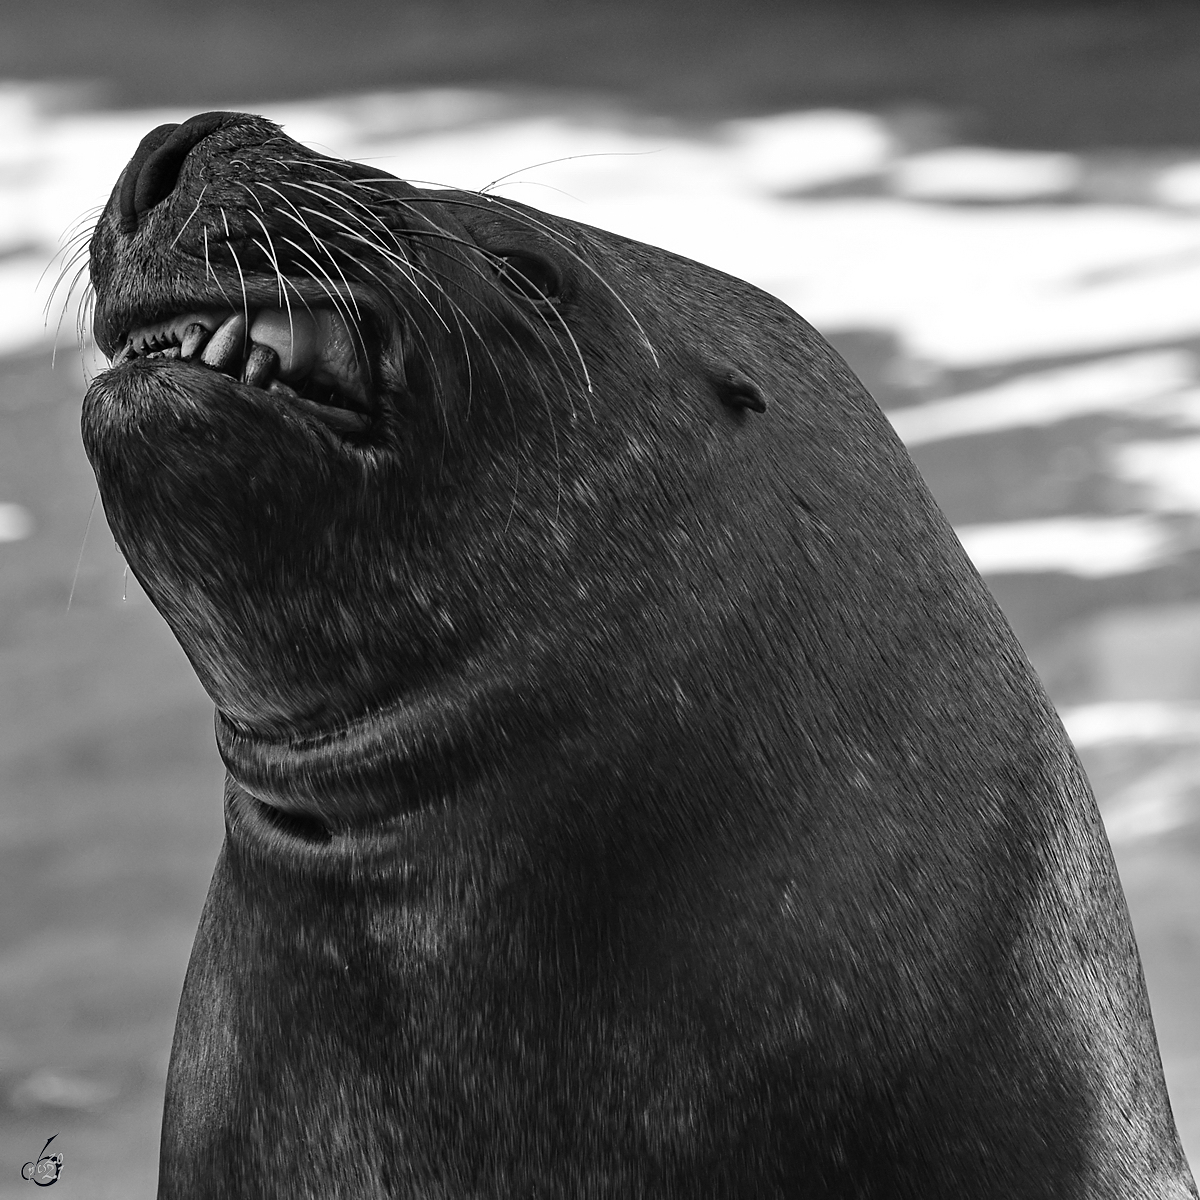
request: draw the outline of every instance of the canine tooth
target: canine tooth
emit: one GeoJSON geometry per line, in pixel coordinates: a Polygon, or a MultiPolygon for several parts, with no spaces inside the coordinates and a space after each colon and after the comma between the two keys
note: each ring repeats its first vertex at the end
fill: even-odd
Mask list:
{"type": "Polygon", "coordinates": [[[209,337],[209,330],[198,321],[188,325],[184,330],[181,345],[181,358],[190,359],[194,357],[197,351],[209,337]]]}
{"type": "Polygon", "coordinates": [[[243,313],[234,313],[226,319],[214,333],[201,354],[201,360],[205,365],[218,370],[223,370],[242,357],[245,348],[247,328],[246,318],[243,313]]]}
{"type": "Polygon", "coordinates": [[[297,400],[300,398],[297,392],[292,388],[278,379],[274,379],[265,390],[289,400],[297,400]]]}
{"type": "Polygon", "coordinates": [[[279,359],[278,373],[281,378],[299,381],[310,372],[318,354],[317,322],[311,313],[301,308],[293,308],[290,313],[282,309],[263,309],[255,317],[250,329],[250,337],[253,342],[274,349],[279,359]]]}
{"type": "Polygon", "coordinates": [[[270,378],[276,373],[279,363],[279,356],[271,346],[259,344],[253,344],[243,371],[242,381],[254,387],[264,387],[270,378]]]}

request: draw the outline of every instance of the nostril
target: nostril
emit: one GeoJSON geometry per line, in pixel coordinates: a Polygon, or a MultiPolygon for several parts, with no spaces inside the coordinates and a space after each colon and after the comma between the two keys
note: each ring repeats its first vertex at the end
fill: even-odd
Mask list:
{"type": "Polygon", "coordinates": [[[172,133],[181,127],[177,124],[164,124],[153,129],[143,138],[124,172],[121,182],[119,201],[122,232],[131,233],[137,228],[137,211],[135,207],[135,190],[142,170],[148,158],[169,138],[172,133]]]}
{"type": "Polygon", "coordinates": [[[239,114],[215,111],[197,115],[182,124],[168,124],[157,127],[142,139],[122,178],[119,199],[120,225],[123,232],[132,234],[136,229],[141,215],[161,202],[174,191],[185,157],[200,141],[221,127],[239,120],[239,114]]]}

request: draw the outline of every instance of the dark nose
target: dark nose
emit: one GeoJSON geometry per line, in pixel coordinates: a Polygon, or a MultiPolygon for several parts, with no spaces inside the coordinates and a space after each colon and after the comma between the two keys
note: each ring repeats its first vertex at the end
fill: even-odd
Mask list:
{"type": "Polygon", "coordinates": [[[141,215],[170,195],[176,185],[185,156],[204,138],[219,129],[242,119],[240,114],[216,111],[194,116],[181,125],[165,124],[155,128],[142,139],[123,176],[119,197],[120,227],[125,234],[135,232],[141,215]]]}

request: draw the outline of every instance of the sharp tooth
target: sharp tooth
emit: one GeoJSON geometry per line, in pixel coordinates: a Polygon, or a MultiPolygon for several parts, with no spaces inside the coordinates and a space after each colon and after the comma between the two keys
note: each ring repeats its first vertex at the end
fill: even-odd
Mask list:
{"type": "Polygon", "coordinates": [[[205,365],[218,370],[224,370],[236,361],[240,360],[245,350],[247,323],[243,313],[234,313],[225,320],[212,336],[202,353],[201,360],[205,365]]]}
{"type": "Polygon", "coordinates": [[[273,348],[279,356],[278,374],[285,379],[295,381],[304,378],[312,368],[318,353],[317,323],[311,312],[296,307],[290,312],[280,309],[263,309],[255,317],[250,330],[250,337],[253,342],[273,348]]]}
{"type": "Polygon", "coordinates": [[[190,359],[194,357],[197,351],[209,336],[209,330],[202,324],[196,322],[187,326],[183,333],[181,348],[181,358],[190,359]]]}
{"type": "Polygon", "coordinates": [[[254,387],[263,388],[276,372],[279,366],[279,356],[272,347],[258,344],[253,344],[243,371],[242,381],[254,387]]]}

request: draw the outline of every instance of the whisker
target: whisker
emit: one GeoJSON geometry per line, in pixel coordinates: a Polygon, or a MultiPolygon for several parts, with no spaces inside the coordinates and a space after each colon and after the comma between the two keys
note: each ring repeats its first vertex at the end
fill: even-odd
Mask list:
{"type": "MultiPolygon", "coordinates": [[[[529,213],[498,196],[488,195],[483,203],[464,199],[464,193],[453,196],[406,197],[402,200],[391,198],[393,203],[398,203],[410,208],[421,203],[440,205],[468,207],[479,211],[487,211],[490,206],[497,206],[505,210],[508,214],[521,219],[531,228],[539,230],[549,236],[568,253],[579,266],[590,273],[621,307],[636,329],[656,368],[661,369],[661,364],[657,353],[639,320],[616,290],[596,271],[595,267],[580,256],[568,239],[550,224],[532,217],[529,213]]],[[[388,176],[388,181],[397,184],[406,182],[388,176]]]]}
{"type": "MultiPolygon", "coordinates": [[[[251,211],[250,215],[254,218],[262,229],[267,241],[267,249],[256,238],[252,239],[255,244],[271,263],[276,275],[277,289],[280,304],[287,309],[289,320],[289,334],[293,345],[295,340],[294,318],[284,285],[285,281],[268,227],[258,214],[251,211]]],[[[238,183],[258,205],[261,212],[266,212],[260,199],[250,186],[238,183]]]]}
{"type": "MultiPolygon", "coordinates": [[[[445,295],[445,289],[434,276],[422,271],[408,260],[402,260],[408,279],[414,286],[414,292],[429,306],[430,310],[449,334],[451,331],[445,320],[432,302],[419,285],[418,276],[435,286],[440,293],[445,295]]],[[[380,284],[385,291],[390,290],[390,285],[366,265],[361,259],[339,245],[339,251],[380,284]]],[[[374,243],[365,243],[372,249],[388,258],[392,257],[386,249],[374,243]]],[[[358,241],[364,240],[348,230],[349,236],[358,241]]]]}
{"type": "MultiPolygon", "coordinates": [[[[78,285],[80,280],[88,270],[89,264],[85,262],[78,267],[68,286],[62,309],[60,312],[58,329],[61,329],[61,321],[70,302],[70,298],[78,285]]],[[[54,286],[57,290],[58,283],[54,286]]],[[[47,308],[50,306],[48,301],[47,308]]]]}
{"type": "MultiPolygon", "coordinates": [[[[580,369],[586,391],[590,396],[594,390],[586,362],[579,346],[571,330],[556,308],[550,309],[561,330],[570,342],[580,369]]],[[[456,237],[450,237],[454,243],[463,246],[480,255],[498,267],[504,265],[504,259],[485,248],[456,237]]],[[[503,288],[494,277],[490,276],[468,260],[466,264],[473,274],[498,293],[508,298],[503,288]]],[[[557,336],[557,330],[552,326],[546,313],[540,310],[535,310],[540,321],[547,331],[557,336]]],[[[420,237],[424,231],[420,230],[404,231],[420,237]]],[[[436,253],[440,250],[436,245],[428,248],[436,253]]],[[[589,400],[589,414],[594,416],[589,400]]]]}
{"type": "MultiPolygon", "coordinates": [[[[520,216],[527,224],[549,236],[569,254],[573,260],[595,277],[621,307],[636,329],[656,368],[662,368],[658,356],[639,320],[623,299],[590,263],[586,262],[563,235],[547,223],[533,219],[499,197],[488,196],[486,204],[468,202],[457,197],[444,200],[438,197],[417,198],[433,204],[459,204],[485,212],[488,205],[498,205],[511,215],[520,216]]],[[[483,249],[447,231],[434,229],[404,229],[399,231],[410,236],[440,238],[476,251],[483,249]]],[[[413,198],[388,197],[390,203],[410,209],[413,198]]],[[[586,364],[580,352],[579,361],[584,374],[588,375],[586,364]]],[[[388,176],[385,181],[395,184],[407,182],[388,176]]],[[[590,394],[594,390],[588,377],[587,388],[590,394]]],[[[573,343],[575,339],[564,324],[564,328],[573,343]]],[[[294,181],[286,181],[289,186],[302,186],[294,181]]],[[[343,182],[357,183],[361,181],[346,180],[339,175],[343,182]]],[[[573,157],[593,157],[593,154],[573,157]]],[[[653,151],[632,153],[657,153],[653,151]]]]}
{"type": "MultiPolygon", "coordinates": [[[[467,399],[466,411],[469,412],[474,389],[474,371],[471,363],[470,350],[462,327],[464,322],[490,361],[495,377],[500,383],[514,428],[517,429],[516,415],[512,399],[504,373],[483,334],[458,303],[449,294],[441,280],[425,272],[409,259],[396,256],[373,241],[369,241],[347,228],[349,236],[391,259],[396,259],[408,270],[427,280],[438,288],[439,293],[450,307],[452,316],[458,326],[467,372],[467,381],[466,385],[467,399]]],[[[540,381],[536,381],[536,386],[547,408],[556,465],[556,472],[559,482],[559,504],[561,504],[561,463],[553,417],[553,411],[549,397],[540,381]]],[[[520,350],[520,346],[510,331],[500,326],[504,335],[520,350]]],[[[567,393],[566,382],[555,363],[555,368],[567,393]]],[[[421,288],[417,288],[417,293],[430,305],[421,288]]],[[[509,521],[515,506],[515,496],[514,492],[514,507],[510,508],[509,521]]],[[[442,323],[449,333],[449,328],[442,319],[442,323]]],[[[355,263],[360,260],[348,255],[355,263]]],[[[492,285],[498,288],[498,284],[491,280],[492,285]]],[[[556,520],[560,509],[556,508],[556,520]]],[[[334,222],[344,228],[341,222],[334,222]]],[[[342,253],[347,253],[343,247],[342,253]]]]}
{"type": "Polygon", "coordinates": [[[378,215],[374,209],[355,196],[349,194],[331,184],[318,180],[311,180],[303,182],[288,180],[288,185],[309,192],[315,199],[333,203],[349,216],[350,212],[345,206],[329,198],[332,196],[356,205],[388,234],[399,251],[403,252],[404,246],[395,236],[387,225],[378,215]],[[313,191],[314,187],[321,189],[320,197],[313,191]]]}
{"type": "Polygon", "coordinates": [[[260,221],[269,245],[265,246],[255,237],[251,239],[253,243],[270,262],[275,272],[277,287],[277,294],[280,306],[286,307],[289,318],[289,332],[294,344],[294,324],[290,305],[284,287],[284,276],[280,268],[273,244],[265,225],[260,221]]]}
{"type": "MultiPolygon", "coordinates": [[[[294,204],[276,188],[264,182],[262,185],[279,196],[292,211],[293,217],[307,232],[315,245],[322,249],[337,267],[336,260],[320,238],[312,230],[294,204]]],[[[361,313],[348,281],[343,277],[343,281],[355,310],[356,315],[361,321],[361,313]]]]}
{"type": "Polygon", "coordinates": [[[555,237],[566,252],[602,286],[621,307],[636,329],[656,368],[661,370],[661,364],[656,351],[639,320],[616,290],[603,278],[593,265],[589,263],[550,226],[545,223],[532,218],[526,213],[499,197],[491,196],[489,202],[502,208],[512,215],[523,218],[533,227],[555,237]]]}
{"type": "Polygon", "coordinates": [[[203,232],[204,252],[206,272],[206,277],[211,277],[231,310],[235,310],[236,306],[231,301],[221,281],[211,266],[207,225],[202,225],[203,232]]]}
{"type": "MultiPolygon", "coordinates": [[[[239,258],[232,244],[232,240],[228,240],[225,245],[235,264],[239,279],[243,303],[243,310],[246,326],[243,336],[243,343],[248,342],[250,324],[249,303],[245,279],[239,258]]],[[[230,237],[227,217],[224,208],[220,209],[226,232],[227,238],[230,237]]]]}
{"type": "Polygon", "coordinates": [[[548,166],[567,162],[600,157],[633,156],[641,156],[660,153],[659,149],[654,150],[617,152],[593,152],[564,156],[531,164],[517,168],[477,189],[480,194],[488,194],[490,189],[507,180],[511,180],[513,176],[522,171],[539,169],[548,166]]]}
{"type": "Polygon", "coordinates": [[[188,225],[199,210],[201,204],[208,187],[206,182],[202,188],[198,198],[196,204],[189,215],[181,226],[171,244],[171,249],[174,249],[177,245],[188,225]]]}
{"type": "MultiPolygon", "coordinates": [[[[87,259],[87,252],[85,247],[71,255],[70,259],[63,264],[51,288],[46,302],[43,308],[44,317],[48,320],[50,310],[61,287],[68,274],[82,259],[87,259]]],[[[82,265],[76,272],[64,298],[64,308],[70,301],[70,297],[80,276],[88,268],[88,264],[85,260],[82,265]]],[[[40,287],[50,263],[39,276],[36,287],[40,287]]]]}
{"type": "Polygon", "coordinates": [[[336,311],[341,315],[348,331],[354,335],[362,352],[364,361],[368,355],[356,322],[352,318],[336,285],[330,276],[321,267],[319,262],[301,246],[289,238],[281,238],[283,242],[290,245],[310,261],[324,279],[325,283],[302,264],[298,264],[302,270],[318,283],[336,311]]]}
{"type": "Polygon", "coordinates": [[[98,486],[94,493],[74,572],[67,602],[66,611],[70,611],[81,567],[82,560],[86,546],[87,540],[99,495],[98,486]]]}

